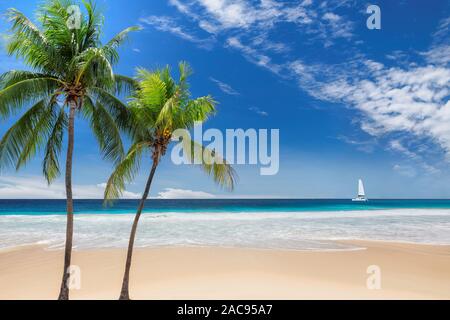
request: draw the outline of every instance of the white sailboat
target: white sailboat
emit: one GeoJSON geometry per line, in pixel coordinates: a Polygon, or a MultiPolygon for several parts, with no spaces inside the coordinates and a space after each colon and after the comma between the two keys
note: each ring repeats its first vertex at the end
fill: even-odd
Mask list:
{"type": "Polygon", "coordinates": [[[357,202],[366,202],[369,200],[366,198],[364,186],[362,179],[359,179],[358,188],[358,194],[357,198],[353,199],[352,200],[352,201],[357,202]]]}

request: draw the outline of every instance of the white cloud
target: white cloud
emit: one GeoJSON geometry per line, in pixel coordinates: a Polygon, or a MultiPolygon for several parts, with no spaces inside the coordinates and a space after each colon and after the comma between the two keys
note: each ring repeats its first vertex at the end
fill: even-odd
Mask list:
{"type": "Polygon", "coordinates": [[[249,110],[258,114],[259,115],[263,116],[267,116],[269,115],[268,112],[264,111],[257,107],[250,107],[249,110]]]}
{"type": "Polygon", "coordinates": [[[271,58],[268,55],[261,53],[250,45],[243,44],[238,37],[229,37],[226,42],[227,46],[238,50],[242,52],[246,59],[253,63],[269,70],[274,73],[278,74],[281,69],[280,66],[272,62],[271,58]]]}
{"type": "Polygon", "coordinates": [[[243,45],[249,45],[252,40],[265,36],[266,38],[259,49],[266,51],[273,51],[277,53],[289,51],[289,45],[278,41],[273,41],[266,35],[271,31],[277,31],[278,25],[288,23],[293,25],[300,33],[312,35],[315,40],[322,42],[326,47],[333,44],[333,38],[352,38],[353,23],[344,17],[331,12],[339,7],[347,5],[347,1],[329,1],[326,6],[308,0],[301,2],[286,2],[271,0],[250,1],[240,0],[194,0],[190,1],[170,0],[169,3],[175,7],[178,11],[197,23],[200,28],[213,35],[223,34],[227,37],[248,37],[243,45]]]}
{"type": "Polygon", "coordinates": [[[429,64],[404,67],[387,67],[380,63],[367,59],[357,59],[348,62],[344,65],[336,65],[306,64],[298,60],[288,64],[301,87],[316,98],[334,102],[339,102],[357,109],[363,115],[359,120],[362,129],[371,135],[377,137],[398,133],[409,134],[418,138],[429,138],[440,146],[445,153],[450,157],[450,128],[448,124],[450,120],[450,104],[449,100],[450,90],[450,69],[443,65],[437,64],[429,64]]]}
{"type": "Polygon", "coordinates": [[[175,18],[167,16],[149,16],[141,19],[141,22],[152,26],[158,30],[170,33],[206,49],[211,49],[212,45],[222,40],[224,46],[240,52],[247,60],[280,76],[285,77],[284,69],[286,64],[278,61],[287,57],[292,51],[292,43],[287,43],[285,37],[281,38],[279,36],[283,30],[279,30],[279,27],[288,24],[305,39],[305,43],[317,42],[326,47],[331,47],[336,39],[349,39],[354,37],[352,32],[353,24],[348,18],[341,14],[333,12],[352,3],[348,0],[328,1],[326,4],[309,0],[292,2],[286,2],[271,0],[248,1],[242,0],[169,0],[169,4],[176,8],[178,12],[187,17],[189,21],[197,24],[198,28],[195,32],[180,25],[175,18]],[[211,36],[203,40],[196,35],[204,31],[211,36]]]}
{"type": "Polygon", "coordinates": [[[403,176],[409,177],[412,178],[416,176],[417,174],[416,170],[411,166],[406,166],[397,164],[393,166],[393,170],[399,174],[403,176]]]}
{"type": "Polygon", "coordinates": [[[186,5],[181,2],[177,0],[169,0],[169,3],[174,6],[181,12],[185,14],[193,15],[191,14],[193,14],[190,9],[188,5],[186,5]]]}
{"type": "Polygon", "coordinates": [[[367,153],[372,153],[375,151],[375,147],[377,144],[377,140],[375,139],[363,140],[359,140],[355,139],[342,135],[341,135],[337,137],[337,139],[346,143],[352,145],[356,146],[357,150],[367,153]]]}
{"type": "Polygon", "coordinates": [[[242,27],[246,28],[257,20],[255,13],[245,2],[241,1],[212,0],[200,0],[199,3],[204,6],[207,11],[213,16],[218,23],[220,23],[223,28],[237,28],[242,27]]]}
{"type": "MultiPolygon", "coordinates": [[[[179,12],[187,16],[206,32],[213,33],[217,39],[225,39],[224,46],[238,51],[249,61],[268,70],[285,79],[295,79],[301,88],[317,99],[339,103],[357,110],[357,122],[365,132],[378,139],[385,136],[401,134],[409,139],[429,139],[439,145],[450,161],[450,101],[450,70],[448,66],[450,58],[450,47],[447,40],[450,17],[438,22],[438,29],[433,35],[432,47],[422,54],[423,61],[419,61],[415,58],[412,64],[402,51],[388,55],[390,65],[395,64],[395,68],[367,58],[356,45],[346,50],[352,58],[342,60],[335,64],[325,64],[311,57],[312,61],[292,56],[291,44],[275,38],[280,26],[288,24],[301,34],[306,45],[319,41],[325,48],[334,45],[337,39],[359,43],[353,32],[355,24],[339,9],[354,5],[354,0],[286,2],[271,0],[248,1],[240,0],[171,0],[170,3],[176,7],[179,12]],[[402,57],[398,62],[400,53],[402,57]]],[[[434,172],[433,166],[429,165],[422,159],[422,168],[429,172],[434,172]]],[[[359,146],[369,151],[371,146],[359,146]]]]}
{"type": "Polygon", "coordinates": [[[163,191],[159,192],[157,198],[162,199],[208,199],[215,198],[215,195],[206,192],[200,191],[196,191],[181,189],[169,188],[167,188],[163,191]]]}
{"type": "MultiPolygon", "coordinates": [[[[25,177],[11,176],[0,176],[0,199],[65,199],[65,186],[63,183],[57,182],[49,186],[43,178],[38,176],[29,176],[25,177]]],[[[102,199],[106,183],[95,185],[73,185],[73,194],[75,199],[102,199]]],[[[140,194],[126,191],[123,196],[123,198],[140,198],[140,194]]]]}
{"type": "Polygon", "coordinates": [[[428,164],[425,160],[421,155],[417,153],[412,151],[406,147],[404,145],[400,140],[396,139],[397,140],[391,140],[388,147],[390,150],[401,153],[402,154],[407,158],[414,161],[425,173],[430,174],[437,174],[441,172],[440,169],[437,168],[432,165],[428,164]]]}
{"type": "Polygon", "coordinates": [[[208,31],[212,29],[216,32],[220,32],[239,29],[248,31],[255,29],[273,28],[276,23],[283,22],[295,23],[300,25],[311,23],[316,14],[312,8],[309,8],[311,1],[305,1],[302,3],[287,3],[271,0],[262,0],[257,3],[241,0],[196,0],[188,2],[182,2],[179,0],[170,0],[170,3],[178,9],[178,11],[189,16],[193,19],[199,22],[199,27],[209,26],[203,30],[208,31]]]}
{"type": "Polygon", "coordinates": [[[260,50],[277,53],[285,53],[290,51],[291,49],[289,46],[281,42],[277,42],[270,40],[270,39],[267,33],[263,33],[256,36],[252,39],[251,40],[251,44],[256,47],[260,47],[260,50]]]}
{"type": "Polygon", "coordinates": [[[439,22],[437,29],[433,35],[433,40],[435,45],[441,43],[448,42],[448,41],[450,37],[450,17],[446,17],[440,21],[439,22]]]}
{"type": "Polygon", "coordinates": [[[220,90],[229,95],[239,95],[239,93],[228,84],[225,83],[212,77],[208,78],[213,82],[216,83],[220,90]]]}
{"type": "Polygon", "coordinates": [[[156,16],[152,15],[152,16],[145,17],[140,19],[140,22],[151,26],[160,31],[167,32],[172,34],[187,41],[195,43],[202,47],[206,48],[210,48],[212,43],[214,40],[212,38],[208,38],[202,39],[194,35],[187,31],[185,27],[179,26],[173,18],[166,16],[156,16]]]}
{"type": "Polygon", "coordinates": [[[372,135],[379,136],[387,133],[400,132],[408,132],[418,136],[430,136],[450,155],[450,128],[448,124],[450,117],[450,102],[448,101],[450,77],[450,69],[432,66],[426,66],[405,70],[397,68],[383,68],[375,73],[375,77],[371,79],[361,79],[352,83],[344,79],[325,84],[320,89],[323,95],[333,100],[337,99],[350,104],[364,113],[366,118],[362,121],[362,129],[372,135]]]}
{"type": "Polygon", "coordinates": [[[329,46],[333,44],[331,40],[326,38],[332,37],[333,38],[345,38],[349,39],[353,37],[353,23],[344,19],[344,18],[334,13],[330,12],[326,12],[322,17],[323,20],[326,25],[326,28],[322,29],[321,36],[323,38],[326,40],[325,46],[329,46]]]}
{"type": "Polygon", "coordinates": [[[407,156],[408,158],[413,159],[418,159],[419,157],[417,154],[411,151],[403,145],[401,141],[399,140],[391,140],[389,144],[389,148],[394,151],[399,152],[407,156]]]}
{"type": "Polygon", "coordinates": [[[426,57],[426,58],[429,63],[436,65],[446,65],[450,63],[450,45],[444,45],[435,46],[430,50],[422,54],[426,57]]]}
{"type": "Polygon", "coordinates": [[[341,17],[338,15],[331,12],[328,12],[323,15],[323,19],[331,22],[336,22],[340,21],[341,17]]]}

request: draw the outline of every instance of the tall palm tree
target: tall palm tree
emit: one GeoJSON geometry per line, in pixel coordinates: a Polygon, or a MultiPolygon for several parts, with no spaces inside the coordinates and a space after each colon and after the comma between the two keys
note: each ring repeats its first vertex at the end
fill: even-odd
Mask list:
{"type": "Polygon", "coordinates": [[[0,75],[0,117],[4,118],[17,114],[25,107],[29,107],[20,118],[5,134],[0,143],[0,166],[12,165],[18,170],[40,151],[44,152],[43,167],[43,174],[50,185],[60,174],[59,156],[62,150],[65,131],[68,135],[65,174],[67,205],[67,219],[63,276],[60,289],[59,299],[69,299],[68,270],[71,264],[73,225],[72,167],[74,145],[75,118],[78,113],[88,120],[105,158],[117,161],[124,155],[119,129],[126,129],[130,112],[116,95],[130,91],[133,81],[129,77],[114,75],[112,67],[119,59],[117,49],[125,40],[129,32],[138,28],[130,27],[119,33],[103,46],[100,40],[103,18],[97,11],[93,2],[83,1],[84,10],[75,29],[68,22],[71,17],[67,9],[76,3],[69,0],[47,0],[38,10],[39,27],[16,9],[9,9],[6,16],[11,24],[11,33],[7,46],[8,53],[22,59],[31,71],[13,70],[0,75]]]}
{"type": "MultiPolygon", "coordinates": [[[[136,213],[130,235],[126,263],[121,292],[119,299],[124,300],[129,300],[129,277],[132,259],[133,249],[139,219],[148,196],[155,172],[171,141],[175,130],[192,128],[195,122],[202,122],[215,112],[215,101],[209,96],[191,99],[188,89],[187,79],[191,72],[189,66],[185,63],[179,63],[179,70],[180,76],[178,84],[173,80],[168,67],[152,72],[142,69],[138,69],[136,89],[129,102],[130,109],[133,115],[134,128],[132,145],[127,154],[117,166],[108,181],[105,193],[106,201],[119,197],[124,189],[126,183],[132,181],[140,167],[141,155],[146,151],[150,151],[151,168],[144,192],[136,213]]],[[[211,176],[216,183],[229,189],[233,190],[235,179],[235,173],[231,166],[217,156],[214,150],[207,149],[186,137],[182,140],[184,146],[189,147],[191,151],[188,155],[188,159],[193,163],[200,163],[204,171],[211,176]]]]}

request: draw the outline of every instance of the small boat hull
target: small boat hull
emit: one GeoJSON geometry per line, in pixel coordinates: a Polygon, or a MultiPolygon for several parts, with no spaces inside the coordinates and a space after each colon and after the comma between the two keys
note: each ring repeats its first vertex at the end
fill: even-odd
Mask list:
{"type": "Polygon", "coordinates": [[[352,199],[353,202],[368,202],[368,199],[364,198],[355,198],[357,199],[352,199]]]}
{"type": "Polygon", "coordinates": [[[362,179],[359,179],[358,184],[358,193],[356,198],[351,200],[354,202],[367,202],[368,200],[366,197],[364,186],[362,179]]]}

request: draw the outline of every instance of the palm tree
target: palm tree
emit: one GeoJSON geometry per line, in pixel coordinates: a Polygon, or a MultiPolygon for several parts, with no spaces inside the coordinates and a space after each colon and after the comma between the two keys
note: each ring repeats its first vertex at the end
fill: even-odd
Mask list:
{"type": "Polygon", "coordinates": [[[117,161],[124,155],[119,129],[126,129],[130,114],[126,106],[115,94],[130,92],[133,80],[124,76],[114,75],[112,67],[118,60],[118,48],[125,40],[130,32],[138,29],[132,26],[119,33],[103,46],[100,40],[103,18],[97,11],[93,3],[84,1],[84,11],[76,28],[72,28],[68,21],[71,17],[67,8],[75,3],[69,0],[49,0],[40,7],[37,15],[40,27],[36,25],[17,9],[8,9],[7,17],[11,25],[11,33],[7,46],[8,53],[22,59],[31,71],[13,70],[0,75],[0,117],[6,117],[18,114],[26,106],[30,107],[5,134],[0,143],[0,168],[11,164],[18,170],[40,151],[44,153],[43,166],[43,174],[50,185],[60,174],[59,156],[63,147],[64,135],[67,129],[67,154],[65,172],[65,178],[67,202],[67,218],[64,267],[59,299],[69,299],[68,269],[71,264],[73,229],[72,165],[74,145],[75,116],[79,114],[88,120],[95,136],[106,159],[117,161]]]}
{"type": "MultiPolygon", "coordinates": [[[[108,181],[105,191],[105,200],[118,198],[124,189],[126,183],[133,180],[140,167],[141,155],[146,151],[150,151],[151,168],[144,192],[136,213],[131,231],[121,292],[119,300],[129,300],[129,277],[135,238],[139,219],[148,196],[155,172],[161,159],[165,154],[176,129],[189,129],[197,122],[202,122],[215,112],[215,101],[209,96],[191,99],[188,89],[187,79],[191,72],[189,66],[185,63],[179,63],[180,78],[178,84],[173,80],[168,67],[152,72],[142,69],[138,69],[136,90],[130,99],[129,105],[133,115],[134,128],[132,145],[127,154],[117,166],[108,181]]],[[[214,181],[220,185],[232,190],[234,186],[235,178],[234,170],[212,150],[208,149],[184,136],[182,143],[192,149],[187,158],[192,162],[200,163],[204,171],[212,177],[214,181]]]]}

